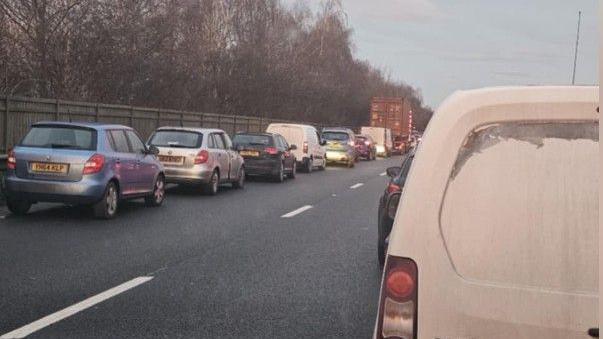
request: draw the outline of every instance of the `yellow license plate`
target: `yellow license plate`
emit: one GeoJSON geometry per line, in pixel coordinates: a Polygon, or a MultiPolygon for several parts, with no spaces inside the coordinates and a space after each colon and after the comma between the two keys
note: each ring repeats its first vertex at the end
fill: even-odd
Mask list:
{"type": "Polygon", "coordinates": [[[251,156],[255,157],[259,156],[259,152],[257,151],[241,151],[240,154],[242,156],[251,156]]]}
{"type": "Polygon", "coordinates": [[[170,164],[181,164],[184,162],[184,158],[180,156],[167,156],[159,155],[159,161],[163,163],[170,164]]]}
{"type": "Polygon", "coordinates": [[[35,163],[31,163],[31,170],[34,172],[46,173],[65,174],[68,172],[68,165],[66,164],[52,163],[45,163],[33,162],[35,163]]]}

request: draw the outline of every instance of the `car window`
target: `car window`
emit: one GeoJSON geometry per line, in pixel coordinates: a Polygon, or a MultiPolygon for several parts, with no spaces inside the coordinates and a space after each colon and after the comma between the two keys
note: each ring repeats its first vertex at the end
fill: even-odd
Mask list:
{"type": "Polygon", "coordinates": [[[598,242],[598,185],[600,172],[599,163],[598,124],[593,122],[575,123],[504,123],[481,127],[468,136],[457,157],[442,203],[440,221],[441,231],[454,267],[460,275],[468,279],[573,292],[596,292],[598,287],[598,242]]]}
{"type": "Polygon", "coordinates": [[[97,131],[91,129],[85,128],[66,126],[42,126],[33,126],[20,143],[21,146],[29,147],[50,148],[72,149],[79,150],[96,150],[97,131]]]}
{"type": "Polygon", "coordinates": [[[214,134],[210,134],[209,136],[208,134],[208,148],[213,149],[217,148],[216,147],[215,145],[214,134]]]}
{"type": "Polygon", "coordinates": [[[401,185],[404,186],[409,171],[411,167],[414,156],[408,156],[404,161],[401,167],[400,173],[398,177],[398,179],[401,185]]]}
{"type": "Polygon", "coordinates": [[[130,153],[131,151],[127,140],[123,130],[113,130],[109,131],[109,133],[113,141],[112,143],[113,149],[114,151],[122,153],[130,153]]]}
{"type": "Polygon", "coordinates": [[[126,135],[130,143],[133,153],[143,153],[146,149],[145,145],[139,137],[134,131],[130,130],[126,130],[126,135]]]}
{"type": "Polygon", "coordinates": [[[219,134],[223,141],[224,147],[226,149],[232,149],[232,142],[230,138],[227,134],[223,133],[221,133],[219,134]]]}
{"type": "Polygon", "coordinates": [[[202,133],[188,131],[174,130],[161,130],[156,132],[155,132],[149,141],[149,144],[161,147],[168,147],[191,148],[198,148],[202,146],[203,137],[202,133]]]}
{"type": "Polygon", "coordinates": [[[289,144],[287,142],[283,137],[279,135],[278,138],[281,142],[282,147],[284,150],[288,150],[289,148],[289,144]]]}
{"type": "Polygon", "coordinates": [[[224,141],[223,140],[219,133],[215,133],[213,134],[214,144],[216,149],[225,149],[224,141]]]}
{"type": "Polygon", "coordinates": [[[348,141],[350,137],[348,133],[344,132],[338,132],[324,131],[322,137],[323,135],[323,139],[331,141],[348,141]]]}
{"type": "Polygon", "coordinates": [[[268,146],[272,145],[272,138],[267,135],[245,134],[237,134],[234,136],[233,143],[236,145],[249,145],[268,146]]]}

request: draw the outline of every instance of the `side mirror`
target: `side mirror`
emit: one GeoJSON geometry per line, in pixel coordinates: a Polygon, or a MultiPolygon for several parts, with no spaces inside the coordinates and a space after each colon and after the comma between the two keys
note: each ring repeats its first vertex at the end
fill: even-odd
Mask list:
{"type": "Polygon", "coordinates": [[[241,151],[243,148],[243,146],[241,145],[233,145],[232,149],[236,151],[241,151]]]}
{"type": "Polygon", "coordinates": [[[291,144],[289,147],[289,150],[297,150],[297,146],[295,144],[291,144]]]}
{"type": "Polygon", "coordinates": [[[159,150],[156,146],[152,145],[151,145],[147,148],[147,152],[145,153],[156,156],[159,154],[159,150]]]}
{"type": "Polygon", "coordinates": [[[400,174],[401,170],[401,167],[395,166],[394,167],[390,167],[386,169],[386,172],[388,176],[392,178],[396,177],[400,174]]]}
{"type": "Polygon", "coordinates": [[[328,143],[327,142],[325,139],[321,139],[320,141],[320,145],[323,146],[324,146],[328,143]]]}

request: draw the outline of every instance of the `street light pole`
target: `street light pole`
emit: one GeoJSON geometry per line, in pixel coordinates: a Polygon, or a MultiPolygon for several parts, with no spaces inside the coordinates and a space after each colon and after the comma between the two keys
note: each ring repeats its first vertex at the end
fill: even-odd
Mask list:
{"type": "Polygon", "coordinates": [[[576,84],[575,83],[576,68],[577,62],[577,57],[579,41],[580,28],[581,20],[581,11],[579,11],[578,14],[578,22],[576,39],[575,48],[575,52],[573,68],[572,77],[572,85],[576,84]]]}

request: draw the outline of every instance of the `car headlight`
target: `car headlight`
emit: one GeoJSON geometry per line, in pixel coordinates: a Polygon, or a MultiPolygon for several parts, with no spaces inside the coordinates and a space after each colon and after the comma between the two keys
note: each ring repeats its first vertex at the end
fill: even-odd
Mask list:
{"type": "Polygon", "coordinates": [[[390,198],[388,202],[387,210],[388,216],[391,220],[394,220],[396,215],[397,210],[401,194],[399,193],[394,193],[394,194],[390,196],[390,198]]]}

